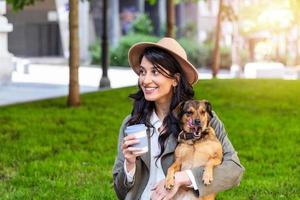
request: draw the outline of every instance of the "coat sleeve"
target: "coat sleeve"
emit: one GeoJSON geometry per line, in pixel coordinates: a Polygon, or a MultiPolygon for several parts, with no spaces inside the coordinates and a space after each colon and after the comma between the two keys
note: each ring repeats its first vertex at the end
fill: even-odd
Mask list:
{"type": "Polygon", "coordinates": [[[118,150],[113,169],[113,175],[114,189],[119,199],[125,199],[126,195],[130,189],[133,185],[134,181],[133,180],[130,184],[127,180],[126,174],[124,168],[124,156],[122,152],[122,148],[121,147],[124,136],[124,129],[126,124],[130,117],[131,116],[128,116],[124,119],[119,131],[118,146],[118,150]]]}
{"type": "Polygon", "coordinates": [[[234,149],[228,137],[225,129],[223,124],[214,112],[214,116],[210,122],[210,124],[214,129],[218,138],[222,145],[223,153],[223,158],[222,163],[214,168],[213,175],[213,180],[211,184],[207,186],[204,185],[202,179],[204,168],[202,167],[192,168],[192,172],[195,178],[198,187],[198,191],[199,196],[205,196],[209,194],[214,193],[220,192],[233,187],[239,184],[245,169],[241,164],[237,155],[237,153],[234,149]]]}

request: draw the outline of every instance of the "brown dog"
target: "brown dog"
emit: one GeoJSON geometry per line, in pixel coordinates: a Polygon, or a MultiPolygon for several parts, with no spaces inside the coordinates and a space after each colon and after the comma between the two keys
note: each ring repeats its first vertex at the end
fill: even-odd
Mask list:
{"type": "MultiPolygon", "coordinates": [[[[175,172],[202,166],[204,167],[204,171],[202,179],[205,185],[209,185],[213,179],[213,168],[221,163],[222,159],[222,147],[216,136],[213,128],[209,126],[209,120],[213,117],[211,104],[206,100],[191,100],[180,103],[173,112],[174,116],[180,119],[182,130],[177,138],[179,143],[175,150],[175,161],[168,170],[165,188],[171,190],[174,185],[174,176],[175,172]]],[[[191,190],[187,190],[181,187],[174,198],[175,199],[198,199],[191,190]]],[[[204,197],[200,197],[199,200],[210,200],[215,199],[216,194],[211,194],[204,197]]]]}

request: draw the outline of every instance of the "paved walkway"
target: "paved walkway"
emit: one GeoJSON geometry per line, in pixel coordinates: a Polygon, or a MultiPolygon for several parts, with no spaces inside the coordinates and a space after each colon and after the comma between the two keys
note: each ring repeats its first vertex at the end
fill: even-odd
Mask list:
{"type": "MultiPolygon", "coordinates": [[[[0,86],[0,105],[5,105],[44,99],[68,95],[69,69],[65,59],[63,62],[53,59],[50,64],[41,64],[47,60],[40,59],[27,62],[21,61],[21,65],[17,64],[15,70],[12,75],[12,83],[0,86]]],[[[80,66],[79,71],[80,93],[95,91],[99,90],[99,82],[102,75],[102,71],[101,68],[94,66],[80,66]]],[[[108,76],[111,82],[111,88],[117,88],[137,85],[137,76],[130,68],[118,67],[109,67],[108,76]]],[[[200,79],[207,79],[211,78],[210,71],[202,71],[200,73],[200,79]]],[[[230,74],[227,72],[221,72],[218,78],[231,78],[230,74]]]]}
{"type": "MultiPolygon", "coordinates": [[[[62,65],[32,64],[26,67],[19,67],[12,73],[12,83],[0,86],[0,105],[5,105],[44,99],[62,96],[66,96],[68,92],[69,70],[68,66],[62,65]]],[[[80,67],[79,73],[80,93],[95,91],[99,90],[99,82],[102,75],[102,69],[95,67],[84,67],[80,67]]],[[[137,76],[129,69],[118,67],[109,68],[108,75],[111,82],[111,87],[114,88],[124,87],[134,85],[137,83],[137,76]]]]}

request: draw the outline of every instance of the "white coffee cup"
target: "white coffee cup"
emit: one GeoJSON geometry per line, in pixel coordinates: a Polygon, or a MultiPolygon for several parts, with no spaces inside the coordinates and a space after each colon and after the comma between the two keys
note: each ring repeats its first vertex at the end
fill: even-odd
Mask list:
{"type": "Polygon", "coordinates": [[[135,147],[140,149],[142,150],[139,150],[135,153],[144,153],[148,152],[148,146],[147,131],[146,133],[147,127],[143,124],[134,124],[136,125],[132,125],[125,128],[125,134],[128,135],[134,135],[139,141],[140,142],[131,146],[135,147]]]}

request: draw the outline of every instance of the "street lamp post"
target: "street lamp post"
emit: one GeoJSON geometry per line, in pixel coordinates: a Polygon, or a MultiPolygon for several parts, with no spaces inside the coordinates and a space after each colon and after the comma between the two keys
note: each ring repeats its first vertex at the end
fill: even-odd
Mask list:
{"type": "Polygon", "coordinates": [[[110,88],[110,79],[109,81],[107,70],[108,72],[109,59],[108,50],[108,46],[107,27],[107,10],[108,6],[107,5],[108,1],[107,0],[103,0],[103,26],[102,37],[102,41],[101,45],[102,49],[101,53],[102,55],[102,76],[101,78],[99,87],[102,88],[110,88]]]}

